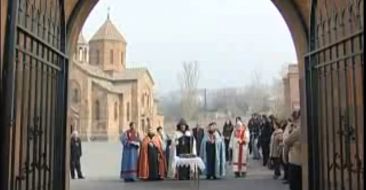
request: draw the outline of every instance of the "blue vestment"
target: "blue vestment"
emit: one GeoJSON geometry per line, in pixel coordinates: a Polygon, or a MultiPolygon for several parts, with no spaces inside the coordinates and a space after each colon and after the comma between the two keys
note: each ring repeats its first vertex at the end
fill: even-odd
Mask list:
{"type": "Polygon", "coordinates": [[[225,176],[225,166],[226,160],[225,149],[225,145],[224,141],[220,135],[216,132],[214,133],[215,137],[215,152],[214,150],[215,155],[214,170],[216,171],[208,171],[207,169],[213,168],[210,166],[208,166],[208,159],[210,159],[208,154],[207,153],[206,145],[209,140],[208,134],[205,134],[204,138],[202,139],[200,151],[200,156],[204,162],[206,166],[206,170],[204,172],[207,176],[208,172],[214,172],[216,178],[217,177],[221,177],[225,176]]]}
{"type": "Polygon", "coordinates": [[[121,163],[121,172],[120,177],[125,179],[126,180],[135,180],[137,175],[137,165],[138,159],[139,141],[138,137],[137,132],[132,132],[129,130],[124,133],[123,134],[120,139],[123,146],[122,160],[121,163]]]}

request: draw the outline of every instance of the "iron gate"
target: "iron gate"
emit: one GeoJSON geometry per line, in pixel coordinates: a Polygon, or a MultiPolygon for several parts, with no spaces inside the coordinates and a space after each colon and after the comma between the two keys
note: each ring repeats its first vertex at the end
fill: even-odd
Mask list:
{"type": "Polygon", "coordinates": [[[306,70],[308,112],[309,172],[309,189],[318,190],[362,190],[364,186],[363,182],[364,172],[363,152],[364,138],[364,109],[363,89],[364,81],[363,43],[364,38],[363,25],[363,0],[313,0],[311,7],[310,34],[310,52],[305,56],[306,70]]]}
{"type": "Polygon", "coordinates": [[[64,189],[65,179],[65,140],[66,104],[67,58],[65,54],[65,25],[64,0],[9,0],[6,46],[5,54],[6,58],[4,69],[5,91],[7,100],[4,107],[6,114],[4,118],[6,126],[10,126],[11,136],[9,175],[9,190],[45,190],[64,189]]]}

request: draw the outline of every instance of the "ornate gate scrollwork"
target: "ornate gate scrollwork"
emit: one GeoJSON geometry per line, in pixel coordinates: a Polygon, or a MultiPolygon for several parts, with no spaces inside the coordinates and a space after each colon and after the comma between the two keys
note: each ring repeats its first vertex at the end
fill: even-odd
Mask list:
{"type": "Polygon", "coordinates": [[[364,188],[363,180],[364,174],[363,150],[364,138],[364,111],[363,92],[364,72],[363,49],[364,43],[363,0],[345,0],[341,1],[329,0],[312,0],[310,26],[310,49],[305,58],[308,112],[309,150],[309,177],[310,185],[309,189],[320,190],[360,190],[364,188]]]}
{"type": "Polygon", "coordinates": [[[9,190],[46,190],[65,189],[65,146],[66,98],[68,61],[65,52],[65,29],[64,0],[9,0],[8,27],[12,32],[7,34],[6,50],[5,51],[8,61],[4,63],[4,76],[5,84],[4,89],[8,98],[4,108],[8,114],[4,117],[5,123],[10,125],[11,137],[9,161],[10,160],[9,190]]]}

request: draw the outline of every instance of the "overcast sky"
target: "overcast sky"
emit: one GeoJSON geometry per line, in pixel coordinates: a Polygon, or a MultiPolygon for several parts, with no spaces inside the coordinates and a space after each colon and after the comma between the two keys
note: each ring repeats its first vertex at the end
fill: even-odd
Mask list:
{"type": "Polygon", "coordinates": [[[177,74],[181,69],[182,62],[196,60],[200,63],[201,76],[199,88],[239,87],[249,83],[253,72],[260,72],[264,81],[270,83],[274,77],[279,77],[279,73],[284,64],[292,63],[296,61],[295,49],[288,29],[282,17],[270,0],[100,0],[89,16],[83,28],[83,33],[88,41],[106,19],[109,6],[111,20],[127,39],[127,67],[147,67],[155,79],[157,93],[162,93],[179,88],[177,74]]]}

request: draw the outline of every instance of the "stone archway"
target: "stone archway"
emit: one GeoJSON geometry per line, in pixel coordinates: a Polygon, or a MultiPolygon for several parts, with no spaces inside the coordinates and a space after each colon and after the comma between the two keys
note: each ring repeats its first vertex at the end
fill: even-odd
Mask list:
{"type": "MultiPolygon", "coordinates": [[[[62,21],[65,21],[61,29],[64,30],[66,25],[66,30],[62,32],[63,36],[66,32],[66,42],[61,43],[66,50],[63,50],[67,56],[72,54],[77,41],[78,36],[83,25],[86,19],[93,8],[97,4],[99,0],[90,0],[86,1],[80,0],[62,0],[58,1],[53,1],[58,3],[62,2],[64,6],[54,6],[52,11],[61,11],[62,15],[62,21]]],[[[300,69],[301,70],[303,64],[302,57],[307,48],[307,37],[308,26],[306,25],[309,12],[309,0],[291,0],[287,1],[273,0],[272,1],[278,8],[286,22],[291,32],[299,59],[300,69]]],[[[64,148],[62,155],[65,155],[58,164],[64,164],[64,168],[61,169],[65,176],[58,176],[57,187],[62,188],[68,188],[68,179],[69,169],[66,163],[69,157],[69,152],[68,148],[70,131],[70,127],[66,127],[66,129],[61,133],[67,135],[64,137],[58,137],[60,141],[64,143],[59,146],[64,148]]],[[[3,0],[1,2],[1,50],[4,50],[5,35],[4,35],[7,30],[12,31],[15,29],[15,25],[5,26],[10,23],[5,21],[8,18],[16,18],[15,12],[16,8],[10,7],[9,3],[14,4],[11,2],[17,2],[19,1],[3,0]]],[[[4,126],[1,130],[2,143],[1,150],[9,151],[10,137],[10,130],[4,126]]],[[[5,187],[2,189],[7,189],[7,184],[9,174],[7,170],[3,170],[1,180],[3,180],[7,183],[1,183],[5,187]]],[[[9,157],[4,154],[1,160],[1,166],[8,167],[9,163],[9,157]]],[[[1,77],[3,80],[3,70],[4,62],[2,61],[0,65],[1,73],[1,77]]],[[[3,51],[1,51],[1,59],[4,60],[3,51]]],[[[304,101],[301,102],[302,107],[305,107],[304,101]]],[[[306,141],[304,141],[304,146],[306,146],[306,141]]],[[[2,83],[0,88],[3,89],[2,83]]],[[[302,88],[302,92],[304,92],[304,88],[302,88]]],[[[300,79],[303,80],[303,75],[300,79]]],[[[4,115],[1,112],[1,117],[4,115]]],[[[1,91],[0,91],[3,96],[2,89],[1,91]]],[[[66,125],[69,126],[70,122],[66,125]]]]}
{"type": "MultiPolygon", "coordinates": [[[[311,11],[310,7],[312,0],[290,0],[286,1],[280,0],[271,0],[283,17],[291,33],[298,58],[300,79],[300,104],[303,110],[302,125],[307,127],[307,109],[305,79],[304,55],[308,52],[309,41],[308,36],[310,36],[310,15],[311,11]]],[[[62,26],[61,28],[62,32],[61,36],[66,38],[66,42],[63,40],[59,49],[67,55],[71,55],[76,44],[79,33],[86,19],[93,8],[97,4],[99,0],[90,0],[86,1],[80,0],[61,0],[59,1],[53,1],[58,3],[63,2],[63,5],[53,6],[54,11],[60,11],[62,26]],[[66,31],[64,31],[66,25],[66,31]]],[[[4,49],[9,48],[15,48],[12,46],[5,47],[5,34],[12,36],[14,37],[9,40],[13,42],[15,38],[12,32],[17,28],[13,21],[16,16],[16,8],[9,5],[19,1],[5,0],[1,0],[1,51],[0,76],[2,80],[9,73],[3,72],[4,64],[11,62],[11,59],[4,59],[4,57],[9,57],[9,55],[4,55],[4,49]]],[[[63,150],[57,155],[62,159],[53,160],[54,164],[64,164],[64,168],[58,172],[66,175],[62,176],[56,176],[58,181],[53,183],[59,188],[68,188],[68,173],[69,168],[65,162],[69,157],[69,146],[65,146],[69,143],[70,128],[68,127],[64,130],[59,131],[67,136],[61,137],[57,137],[59,145],[63,150]]],[[[15,124],[13,120],[3,125],[0,129],[1,150],[4,154],[1,155],[1,166],[5,168],[9,167],[9,149],[11,142],[10,127],[15,124]]],[[[308,171],[308,151],[302,151],[303,163],[303,188],[308,189],[307,177],[309,176],[308,171]]],[[[8,189],[9,175],[9,171],[5,169],[1,171],[0,185],[1,189],[8,189]]],[[[304,127],[302,129],[302,150],[308,150],[308,143],[307,139],[308,129],[304,127]]],[[[4,88],[3,81],[0,85],[0,91],[2,107],[5,99],[3,92],[4,88]]],[[[332,1],[341,7],[349,1],[339,0],[332,1]]],[[[39,43],[55,52],[54,48],[50,48],[48,43],[41,41],[39,43]]],[[[8,116],[7,112],[5,117],[2,109],[1,112],[0,124],[4,124],[1,119],[8,116]]],[[[58,97],[60,102],[64,101],[62,95],[58,97]]],[[[49,62],[54,63],[58,61],[49,60],[49,62]]],[[[22,32],[27,34],[32,32],[27,31],[22,32]]],[[[57,121],[65,122],[62,118],[57,121]]],[[[13,162],[13,164],[23,164],[13,162]]],[[[363,19],[363,11],[362,13],[362,21],[363,19]]],[[[59,54],[61,52],[55,51],[59,54]]],[[[60,111],[66,111],[61,109],[60,111]]]]}
{"type": "MultiPolygon", "coordinates": [[[[276,6],[286,23],[291,34],[298,59],[300,84],[300,105],[303,110],[302,119],[302,125],[306,127],[306,97],[305,99],[306,91],[304,65],[304,56],[308,50],[308,40],[309,22],[310,8],[311,0],[290,0],[286,1],[278,0],[271,0],[274,5],[276,6]]],[[[95,5],[98,3],[98,0],[88,1],[83,1],[65,0],[70,2],[70,5],[66,7],[67,17],[67,48],[70,54],[76,45],[77,39],[85,21],[95,5]]],[[[308,156],[306,151],[303,151],[302,157],[305,158],[303,168],[303,183],[304,189],[307,189],[307,158],[308,156]]],[[[302,127],[302,134],[303,138],[302,143],[302,148],[307,151],[307,130],[302,127]]]]}

